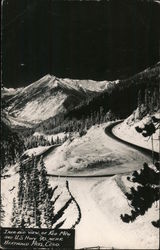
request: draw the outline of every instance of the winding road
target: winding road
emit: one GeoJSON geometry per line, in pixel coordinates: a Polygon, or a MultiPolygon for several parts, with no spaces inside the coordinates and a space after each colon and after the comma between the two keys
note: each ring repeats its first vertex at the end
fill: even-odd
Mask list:
{"type": "MultiPolygon", "coordinates": [[[[108,140],[108,147],[116,154],[121,158],[121,156],[124,160],[128,158],[127,162],[125,163],[131,166],[132,165],[129,170],[125,170],[124,165],[123,163],[117,166],[110,167],[110,168],[106,167],[106,171],[105,172],[97,171],[97,173],[91,174],[73,174],[75,175],[67,174],[63,175],[58,173],[54,174],[48,174],[49,177],[68,178],[83,178],[87,179],[91,178],[110,177],[121,173],[130,172],[136,169],[137,169],[137,164],[141,163],[141,168],[145,161],[151,161],[151,158],[152,154],[151,150],[140,147],[141,146],[134,145],[119,138],[114,135],[112,131],[113,127],[120,123],[122,121],[117,121],[119,122],[114,122],[107,126],[104,130],[106,137],[107,142],[108,140]]],[[[56,150],[56,148],[60,146],[60,144],[56,145],[54,145],[49,148],[45,151],[37,155],[37,159],[39,160],[41,156],[43,156],[45,161],[45,159],[52,153],[56,150]]],[[[27,159],[22,162],[27,163],[28,163],[29,159],[27,159]]],[[[158,153],[155,152],[155,157],[158,157],[158,153]]]]}
{"type": "MultiPolygon", "coordinates": [[[[139,146],[134,145],[128,142],[122,140],[116,137],[112,132],[113,127],[117,125],[120,121],[111,124],[104,129],[104,130],[108,144],[108,148],[113,152],[114,157],[118,158],[120,163],[116,166],[103,168],[103,171],[97,169],[97,173],[91,174],[67,174],[67,173],[62,175],[60,172],[60,174],[54,173],[56,174],[48,174],[49,177],[70,178],[83,178],[87,179],[91,178],[108,177],[114,176],[115,174],[119,174],[133,171],[138,169],[143,166],[143,163],[147,161],[147,162],[151,162],[151,157],[152,153],[151,150],[143,148],[139,146]]],[[[48,150],[44,153],[42,155],[44,156],[44,160],[49,154],[55,150],[55,147],[48,150]]],[[[157,154],[158,155],[156,152],[155,155],[157,154]]]]}
{"type": "MultiPolygon", "coordinates": [[[[107,135],[115,140],[124,144],[137,150],[147,156],[151,156],[149,157],[152,158],[152,151],[149,149],[144,148],[140,146],[132,144],[133,143],[128,142],[117,137],[112,131],[115,126],[122,122],[123,121],[117,121],[119,122],[115,122],[105,128],[105,131],[106,135],[107,135]]],[[[154,152],[155,159],[158,158],[158,153],[156,152],[154,152]]]]}

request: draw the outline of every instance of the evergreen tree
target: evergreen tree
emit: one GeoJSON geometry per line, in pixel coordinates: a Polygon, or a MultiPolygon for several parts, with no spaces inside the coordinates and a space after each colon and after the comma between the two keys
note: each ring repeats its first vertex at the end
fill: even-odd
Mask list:
{"type": "Polygon", "coordinates": [[[21,161],[20,164],[19,176],[18,191],[18,203],[19,209],[22,209],[22,207],[24,196],[24,184],[25,186],[24,181],[25,183],[24,175],[24,171],[21,161]]]}
{"type": "Polygon", "coordinates": [[[14,196],[13,201],[12,215],[11,219],[12,225],[12,227],[18,227],[20,223],[19,222],[19,215],[17,206],[16,202],[16,198],[14,196]]]}
{"type": "Polygon", "coordinates": [[[54,145],[54,142],[53,137],[52,135],[51,141],[51,145],[54,145]]]}
{"type": "Polygon", "coordinates": [[[39,205],[40,199],[39,201],[40,191],[40,186],[39,177],[39,173],[37,165],[37,160],[35,156],[34,161],[34,163],[32,173],[32,183],[33,191],[32,189],[33,195],[33,204],[35,205],[33,205],[35,212],[34,210],[35,216],[35,222],[37,227],[39,228],[41,226],[40,215],[39,205]]]}
{"type": "Polygon", "coordinates": [[[59,136],[57,136],[56,143],[59,144],[60,144],[60,140],[59,136]]]}
{"type": "Polygon", "coordinates": [[[48,191],[48,181],[46,168],[44,164],[43,158],[42,156],[40,160],[40,164],[39,168],[40,166],[39,177],[39,182],[40,194],[40,198],[41,202],[43,202],[47,199],[46,198],[48,191]]]}
{"type": "Polygon", "coordinates": [[[44,164],[43,157],[41,157],[40,162],[39,182],[40,194],[40,198],[39,196],[41,215],[41,220],[46,226],[47,227],[51,228],[52,226],[53,212],[53,208],[51,200],[49,198],[49,185],[48,181],[46,168],[44,164]]]}
{"type": "Polygon", "coordinates": [[[49,196],[47,192],[45,203],[45,207],[44,214],[45,224],[47,228],[52,228],[52,222],[54,215],[53,210],[53,206],[51,200],[50,201],[49,196]]]}
{"type": "Polygon", "coordinates": [[[149,111],[149,100],[148,89],[145,89],[145,98],[144,102],[147,112],[149,111]]]}
{"type": "Polygon", "coordinates": [[[137,101],[138,103],[137,107],[138,105],[139,114],[139,118],[141,118],[141,111],[142,113],[141,109],[142,101],[141,90],[139,90],[138,95],[138,101],[137,101]]]}

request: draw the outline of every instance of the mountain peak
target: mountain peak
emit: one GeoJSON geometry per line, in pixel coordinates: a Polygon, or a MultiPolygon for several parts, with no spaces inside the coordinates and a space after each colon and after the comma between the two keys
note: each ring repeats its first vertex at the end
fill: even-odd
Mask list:
{"type": "Polygon", "coordinates": [[[46,74],[46,75],[39,79],[38,81],[50,80],[52,77],[50,74],[46,74]]]}

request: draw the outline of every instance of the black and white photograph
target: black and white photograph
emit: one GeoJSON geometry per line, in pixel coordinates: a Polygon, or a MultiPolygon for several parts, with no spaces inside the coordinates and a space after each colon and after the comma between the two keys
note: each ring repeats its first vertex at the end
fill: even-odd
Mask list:
{"type": "Polygon", "coordinates": [[[97,250],[118,249],[159,249],[160,212],[159,208],[160,194],[160,10],[160,0],[99,0],[95,1],[79,0],[1,0],[1,57],[2,61],[1,68],[1,190],[0,194],[1,208],[0,212],[1,224],[1,249],[97,250]]]}

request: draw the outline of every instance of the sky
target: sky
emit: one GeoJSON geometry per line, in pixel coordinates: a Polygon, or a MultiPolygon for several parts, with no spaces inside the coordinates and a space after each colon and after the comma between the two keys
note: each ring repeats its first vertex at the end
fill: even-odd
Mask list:
{"type": "Polygon", "coordinates": [[[77,79],[111,80],[118,79],[122,79],[132,75],[154,64],[159,60],[159,41],[160,33],[159,29],[160,17],[160,5],[146,1],[115,0],[94,2],[84,1],[64,1],[42,0],[6,0],[3,5],[2,30],[2,81],[5,87],[19,87],[27,85],[49,73],[58,77],[65,77],[77,79]]]}

